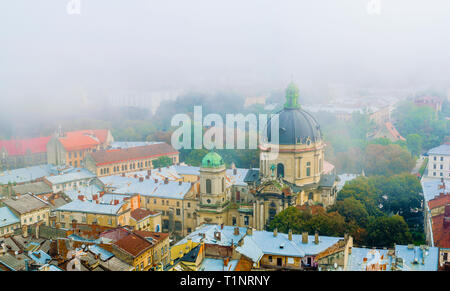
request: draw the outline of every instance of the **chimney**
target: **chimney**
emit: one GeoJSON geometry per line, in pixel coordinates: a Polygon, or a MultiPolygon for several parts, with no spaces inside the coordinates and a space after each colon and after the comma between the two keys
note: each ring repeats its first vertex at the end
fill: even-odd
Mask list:
{"type": "Polygon", "coordinates": [[[215,239],[219,241],[221,240],[221,232],[217,231],[214,233],[214,235],[215,239]]]}
{"type": "Polygon", "coordinates": [[[180,180],[178,184],[181,186],[182,185],[182,181],[180,180]]]}
{"type": "Polygon", "coordinates": [[[119,200],[115,199],[114,201],[114,205],[115,205],[119,204],[119,200]]]}
{"type": "Polygon", "coordinates": [[[273,236],[276,237],[278,232],[277,228],[275,228],[273,232],[273,236]]]}
{"type": "Polygon", "coordinates": [[[72,221],[72,228],[75,229],[76,229],[77,225],[77,222],[74,218],[72,221]]]}
{"type": "Polygon", "coordinates": [[[233,170],[233,175],[237,175],[237,170],[235,167],[233,170]]]}
{"type": "Polygon", "coordinates": [[[78,199],[81,201],[84,201],[84,195],[78,195],[78,199]]]}
{"type": "Polygon", "coordinates": [[[164,184],[168,184],[168,179],[167,176],[164,180],[164,184]]]}
{"type": "Polygon", "coordinates": [[[247,227],[246,234],[246,235],[251,236],[253,231],[254,230],[250,227],[247,227]]]}
{"type": "Polygon", "coordinates": [[[151,176],[151,170],[147,170],[148,177],[149,176],[151,176]]]}
{"type": "Polygon", "coordinates": [[[97,194],[93,194],[92,198],[94,199],[92,200],[98,200],[98,195],[97,194]]]}
{"type": "Polygon", "coordinates": [[[315,233],[315,238],[314,242],[315,244],[319,244],[319,234],[317,230],[315,233]]]}
{"type": "Polygon", "coordinates": [[[105,193],[105,191],[101,191],[100,193],[100,197],[102,197],[105,193]]]}
{"type": "Polygon", "coordinates": [[[293,230],[289,229],[288,236],[289,241],[292,241],[292,231],[293,230]]]}
{"type": "Polygon", "coordinates": [[[220,227],[221,229],[222,230],[223,230],[224,224],[222,223],[220,227]]]}
{"type": "Polygon", "coordinates": [[[308,232],[302,232],[302,243],[306,244],[307,242],[308,244],[308,232]]]}
{"type": "Polygon", "coordinates": [[[139,177],[139,182],[143,182],[144,180],[144,178],[143,177],[139,177]]]}
{"type": "Polygon", "coordinates": [[[158,171],[161,172],[161,168],[158,168],[158,171]]]}
{"type": "Polygon", "coordinates": [[[149,177],[151,176],[147,175],[146,174],[145,179],[149,179],[149,177]]]}
{"type": "Polygon", "coordinates": [[[158,183],[158,179],[154,179],[155,183],[158,183]]]}
{"type": "Polygon", "coordinates": [[[235,236],[239,235],[239,227],[235,227],[234,230],[234,234],[235,236]]]}
{"type": "Polygon", "coordinates": [[[125,173],[122,173],[121,176],[124,177],[125,177],[125,173]]]}

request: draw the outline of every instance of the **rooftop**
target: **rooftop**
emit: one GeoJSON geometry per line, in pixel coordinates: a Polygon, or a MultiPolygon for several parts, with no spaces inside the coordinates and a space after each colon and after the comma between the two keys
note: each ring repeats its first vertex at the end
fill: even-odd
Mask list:
{"type": "Polygon", "coordinates": [[[13,191],[17,194],[22,194],[31,193],[37,195],[42,194],[51,193],[52,191],[51,187],[47,184],[44,182],[41,181],[37,182],[29,183],[17,185],[12,187],[13,191]]]}
{"type": "Polygon", "coordinates": [[[192,242],[196,243],[200,242],[204,233],[205,237],[204,240],[205,244],[215,244],[223,246],[231,246],[232,244],[237,245],[239,240],[246,235],[246,227],[239,227],[239,234],[235,236],[234,232],[235,226],[223,226],[222,229],[220,225],[212,224],[205,224],[200,226],[193,232],[176,243],[175,245],[180,245],[186,243],[188,239],[192,239],[192,242]],[[214,234],[217,232],[220,233],[221,239],[217,240],[214,234]]]}
{"type": "Polygon", "coordinates": [[[8,182],[15,183],[22,183],[29,182],[41,178],[45,176],[49,176],[53,171],[53,166],[48,164],[43,164],[45,165],[40,165],[29,167],[22,168],[0,172],[0,185],[4,184],[5,186],[8,182]]]}
{"type": "Polygon", "coordinates": [[[123,202],[116,205],[103,204],[86,201],[76,200],[68,203],[54,210],[57,211],[65,211],[85,213],[106,214],[112,215],[116,215],[119,211],[123,205],[123,202]]]}
{"type": "Polygon", "coordinates": [[[8,199],[4,201],[5,205],[21,214],[23,214],[38,210],[45,207],[50,207],[50,205],[49,205],[33,195],[27,194],[23,195],[22,195],[16,199],[8,199]]]}
{"type": "Polygon", "coordinates": [[[20,223],[20,219],[7,207],[0,207],[0,227],[8,226],[9,225],[13,224],[20,223]]]}
{"type": "Polygon", "coordinates": [[[88,170],[83,168],[75,168],[69,172],[63,173],[58,175],[50,176],[46,177],[46,181],[47,179],[52,185],[66,183],[74,181],[82,180],[86,179],[95,178],[96,176],[88,170]]]}
{"type": "Polygon", "coordinates": [[[428,152],[429,155],[450,155],[450,143],[446,143],[431,149],[428,152]]]}
{"type": "Polygon", "coordinates": [[[102,130],[82,130],[76,131],[66,132],[63,137],[58,137],[58,139],[63,146],[67,151],[73,151],[96,147],[98,145],[105,142],[108,135],[108,130],[104,129],[102,130]]]}
{"type": "Polygon", "coordinates": [[[0,140],[0,152],[4,148],[8,154],[8,155],[13,156],[24,155],[28,153],[34,154],[39,153],[46,153],[47,151],[46,146],[51,137],[50,136],[46,137],[40,137],[27,139],[9,140],[0,140]]]}
{"type": "Polygon", "coordinates": [[[149,216],[152,216],[158,214],[158,212],[148,210],[148,209],[139,208],[132,211],[131,210],[130,216],[136,221],[140,221],[145,218],[149,216]]]}

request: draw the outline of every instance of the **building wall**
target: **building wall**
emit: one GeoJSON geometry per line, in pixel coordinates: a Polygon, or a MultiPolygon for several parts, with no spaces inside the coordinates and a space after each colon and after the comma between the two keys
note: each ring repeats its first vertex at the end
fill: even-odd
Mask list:
{"type": "Polygon", "coordinates": [[[271,176],[272,172],[271,169],[271,165],[275,165],[275,169],[274,174],[277,175],[277,165],[281,163],[284,167],[284,179],[299,186],[319,182],[321,173],[323,172],[324,150],[324,146],[322,142],[318,142],[317,144],[303,145],[280,145],[278,156],[275,160],[269,160],[269,156],[265,152],[261,152],[260,159],[260,171],[266,176],[271,176]]]}
{"type": "Polygon", "coordinates": [[[44,222],[45,225],[49,225],[49,223],[50,207],[43,207],[45,208],[38,209],[38,210],[23,214],[20,214],[13,209],[11,209],[19,218],[20,216],[21,226],[34,224],[38,222],[44,222]]]}
{"type": "MultiPolygon", "coordinates": [[[[160,157],[150,158],[146,158],[115,162],[100,165],[96,165],[92,158],[93,157],[86,156],[85,162],[88,169],[94,173],[99,177],[124,173],[153,169],[153,161],[160,157]]],[[[165,155],[172,159],[174,164],[179,162],[179,154],[172,154],[170,155],[165,155]]]]}
{"type": "Polygon", "coordinates": [[[0,227],[0,237],[1,237],[13,234],[15,229],[21,228],[20,227],[20,223],[14,223],[16,224],[11,224],[6,226],[0,227]]]}
{"type": "Polygon", "coordinates": [[[450,156],[438,155],[431,155],[430,153],[428,163],[428,176],[431,177],[439,178],[450,179],[450,156]]]}
{"type": "Polygon", "coordinates": [[[275,269],[284,268],[301,269],[301,258],[297,257],[291,257],[265,254],[261,259],[260,262],[260,267],[263,268],[273,268],[275,269]],[[278,265],[279,260],[281,260],[281,265],[278,265]]]}

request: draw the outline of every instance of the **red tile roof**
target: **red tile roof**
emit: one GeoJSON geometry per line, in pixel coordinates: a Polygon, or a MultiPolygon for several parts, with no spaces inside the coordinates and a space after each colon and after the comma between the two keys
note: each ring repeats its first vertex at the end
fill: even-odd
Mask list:
{"type": "Polygon", "coordinates": [[[114,245],[121,249],[125,251],[134,257],[136,257],[152,247],[153,245],[152,243],[138,235],[131,233],[129,235],[115,242],[114,245]]]}
{"type": "Polygon", "coordinates": [[[180,153],[170,145],[166,143],[159,143],[155,144],[135,147],[122,149],[104,150],[91,153],[91,155],[96,164],[97,165],[101,165],[120,162],[131,160],[150,158],[180,153]]]}
{"type": "Polygon", "coordinates": [[[444,206],[448,204],[450,204],[450,193],[445,193],[447,194],[441,194],[432,199],[428,201],[428,205],[430,210],[435,208],[444,206]]]}
{"type": "Polygon", "coordinates": [[[134,210],[130,212],[131,217],[137,221],[139,221],[143,219],[148,216],[157,214],[159,212],[152,211],[145,209],[139,208],[134,210]]]}
{"type": "Polygon", "coordinates": [[[59,137],[58,139],[67,151],[71,151],[82,150],[95,147],[105,142],[108,135],[108,130],[104,129],[105,130],[82,130],[76,131],[66,132],[64,137],[59,137]]]}
{"type": "Polygon", "coordinates": [[[403,140],[407,140],[406,139],[400,135],[400,134],[391,122],[386,122],[385,125],[387,129],[393,137],[397,140],[399,139],[405,141],[403,140]]]}
{"type": "MultiPolygon", "coordinates": [[[[444,223],[445,215],[446,214],[439,214],[441,215],[434,216],[432,219],[432,225],[434,244],[436,247],[445,248],[450,248],[450,226],[445,227],[444,223]]],[[[450,216],[446,216],[449,217],[450,220],[450,216]]]]}
{"type": "Polygon", "coordinates": [[[42,137],[26,139],[12,140],[0,140],[0,149],[5,148],[6,152],[11,156],[24,155],[29,151],[33,154],[40,153],[45,153],[47,144],[51,137],[50,136],[46,137],[42,137]]]}

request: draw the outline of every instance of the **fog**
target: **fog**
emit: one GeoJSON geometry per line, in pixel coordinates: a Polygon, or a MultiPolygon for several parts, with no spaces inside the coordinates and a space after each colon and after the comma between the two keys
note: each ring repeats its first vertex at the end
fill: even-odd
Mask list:
{"type": "Polygon", "coordinates": [[[265,0],[167,0],[163,1],[107,0],[81,0],[81,14],[68,14],[66,7],[70,0],[1,0],[0,5],[0,104],[2,114],[14,118],[43,117],[73,112],[91,106],[100,106],[122,97],[136,96],[147,98],[154,108],[162,98],[175,98],[180,92],[201,91],[230,91],[254,96],[285,87],[293,79],[302,90],[317,90],[326,94],[328,88],[333,85],[390,90],[436,87],[447,89],[450,83],[450,3],[445,0],[381,0],[380,14],[371,14],[367,9],[368,0],[269,1],[265,0]]]}

